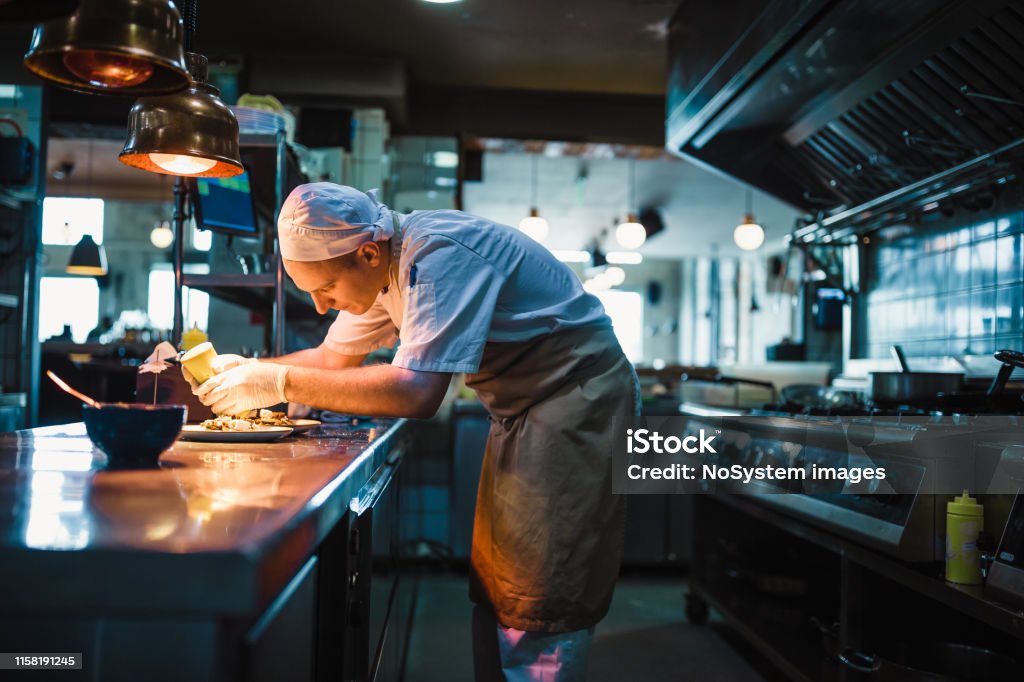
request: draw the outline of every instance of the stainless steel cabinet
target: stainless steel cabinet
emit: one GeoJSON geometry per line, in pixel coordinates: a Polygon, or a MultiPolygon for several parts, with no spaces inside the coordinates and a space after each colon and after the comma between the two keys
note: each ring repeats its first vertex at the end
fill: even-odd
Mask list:
{"type": "Polygon", "coordinates": [[[317,608],[316,599],[317,558],[310,559],[247,634],[245,647],[247,672],[245,679],[249,682],[310,681],[314,680],[314,658],[317,608]]]}

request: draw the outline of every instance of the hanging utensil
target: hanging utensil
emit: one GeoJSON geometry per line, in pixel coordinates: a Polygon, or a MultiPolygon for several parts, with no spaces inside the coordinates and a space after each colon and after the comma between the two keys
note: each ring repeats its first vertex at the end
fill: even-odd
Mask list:
{"type": "Polygon", "coordinates": [[[66,392],[78,398],[83,402],[96,409],[102,409],[102,404],[88,396],[78,391],[70,386],[51,371],[47,369],[46,374],[56,385],[66,392]]]}
{"type": "Polygon", "coordinates": [[[900,345],[893,345],[891,348],[891,352],[899,364],[902,372],[910,372],[904,351],[900,345]]]}

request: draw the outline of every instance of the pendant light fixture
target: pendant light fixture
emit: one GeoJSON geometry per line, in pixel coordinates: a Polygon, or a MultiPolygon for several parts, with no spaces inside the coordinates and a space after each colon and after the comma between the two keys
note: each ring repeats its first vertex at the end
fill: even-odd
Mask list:
{"type": "Polygon", "coordinates": [[[127,141],[119,157],[121,163],[155,173],[194,177],[231,177],[244,172],[239,153],[239,126],[235,115],[221,100],[219,90],[208,83],[208,61],[206,57],[191,51],[196,22],[197,0],[184,0],[185,56],[192,82],[186,90],[170,95],[139,98],[129,113],[127,141]]]}
{"type": "Polygon", "coordinates": [[[75,246],[65,270],[69,274],[98,277],[107,275],[108,270],[106,255],[103,246],[96,243],[90,234],[84,234],[80,240],[75,246]]]}
{"type": "MultiPolygon", "coordinates": [[[[104,247],[96,243],[91,234],[85,233],[74,247],[65,269],[68,274],[96,277],[106,276],[108,272],[107,260],[104,247]]],[[[89,141],[86,196],[92,195],[93,141],[89,141]]],[[[74,165],[69,162],[62,166],[65,170],[64,179],[66,188],[65,193],[70,197],[70,175],[74,165]]],[[[68,222],[65,222],[65,235],[69,234],[71,230],[68,222]]]]}
{"type": "Polygon", "coordinates": [[[532,158],[531,185],[531,206],[529,215],[521,220],[518,226],[519,230],[523,232],[538,242],[543,243],[547,237],[549,232],[549,227],[548,222],[544,218],[540,216],[537,206],[538,176],[538,155],[534,154],[532,158]]]}
{"type": "Polygon", "coordinates": [[[747,189],[747,205],[745,214],[742,223],[735,228],[733,236],[735,244],[741,249],[748,251],[752,251],[758,249],[764,243],[765,237],[765,232],[761,225],[757,223],[754,217],[752,209],[752,189],[747,189]]]}
{"type": "Polygon", "coordinates": [[[230,177],[243,173],[239,150],[239,126],[234,114],[220,99],[218,90],[206,82],[208,64],[205,56],[190,52],[186,56],[194,82],[186,91],[169,95],[140,98],[133,106],[129,114],[127,141],[118,158],[122,163],[154,173],[195,177],[230,177]]]}
{"type": "Polygon", "coordinates": [[[143,95],[169,93],[184,89],[190,83],[182,47],[183,23],[177,7],[169,0],[81,0],[80,6],[73,14],[40,24],[35,28],[28,51],[24,57],[24,65],[39,77],[68,89],[97,94],[143,95]]]}
{"type": "Polygon", "coordinates": [[[636,192],[635,159],[630,159],[630,210],[625,221],[618,225],[615,232],[616,240],[621,247],[628,250],[634,250],[643,245],[646,240],[646,230],[639,220],[635,212],[636,200],[635,196],[636,192]]]}

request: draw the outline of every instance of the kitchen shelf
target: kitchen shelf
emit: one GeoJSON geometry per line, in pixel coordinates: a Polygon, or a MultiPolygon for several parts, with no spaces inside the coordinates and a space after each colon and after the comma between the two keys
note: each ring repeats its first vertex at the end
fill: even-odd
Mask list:
{"type": "MultiPolygon", "coordinates": [[[[270,313],[273,307],[275,288],[275,273],[266,273],[247,275],[233,274],[183,274],[183,285],[205,292],[221,300],[252,311],[270,313]]],[[[288,319],[295,320],[314,319],[319,316],[309,301],[293,292],[285,284],[285,312],[288,319]]]]}
{"type": "Polygon", "coordinates": [[[923,572],[921,568],[892,559],[868,548],[791,518],[735,495],[718,495],[715,500],[813,544],[835,553],[887,579],[1019,639],[1024,631],[1024,611],[986,598],[981,587],[960,586],[948,583],[940,576],[923,572]]]}
{"type": "MultiPolygon", "coordinates": [[[[180,284],[206,292],[220,300],[266,314],[264,345],[276,356],[284,353],[286,319],[299,320],[316,318],[316,312],[310,302],[289,289],[282,272],[278,245],[272,233],[268,233],[269,239],[264,239],[265,256],[273,256],[274,272],[246,275],[236,273],[196,275],[183,274],[180,284]]],[[[294,151],[287,141],[283,130],[272,134],[242,132],[239,137],[239,145],[242,161],[249,173],[254,205],[258,214],[268,216],[271,225],[275,225],[278,211],[290,189],[308,180],[302,172],[294,151]]],[[[175,245],[175,267],[181,270],[183,256],[181,245],[175,245]]],[[[175,328],[179,325],[181,319],[181,297],[176,297],[175,328]]]]}
{"type": "Polygon", "coordinates": [[[793,632],[768,623],[748,613],[741,614],[723,599],[721,599],[707,588],[698,584],[691,584],[691,593],[695,594],[723,617],[729,625],[733,629],[756,650],[781,670],[789,679],[801,682],[813,682],[820,679],[822,670],[829,662],[818,643],[805,642],[793,636],[793,632]]]}
{"type": "Polygon", "coordinates": [[[204,290],[230,288],[250,289],[267,288],[274,288],[276,283],[274,273],[267,273],[247,275],[234,273],[230,274],[193,274],[183,273],[182,285],[204,290]]]}

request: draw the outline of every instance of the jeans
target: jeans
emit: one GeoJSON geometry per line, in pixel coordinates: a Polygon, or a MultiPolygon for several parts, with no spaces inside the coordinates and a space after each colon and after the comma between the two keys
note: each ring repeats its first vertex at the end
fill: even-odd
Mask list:
{"type": "Polygon", "coordinates": [[[477,682],[584,682],[594,629],[560,633],[530,632],[502,626],[488,609],[477,605],[473,611],[473,633],[474,677],[477,682]]]}

